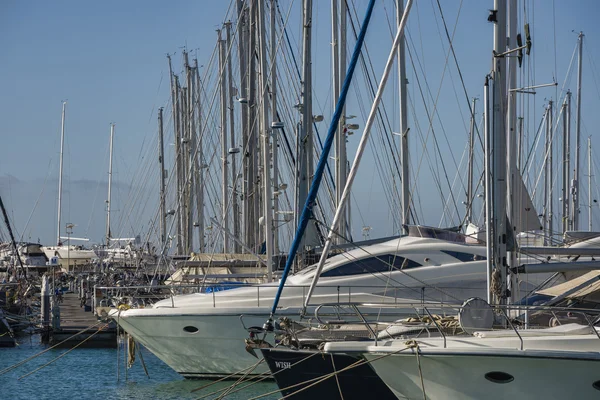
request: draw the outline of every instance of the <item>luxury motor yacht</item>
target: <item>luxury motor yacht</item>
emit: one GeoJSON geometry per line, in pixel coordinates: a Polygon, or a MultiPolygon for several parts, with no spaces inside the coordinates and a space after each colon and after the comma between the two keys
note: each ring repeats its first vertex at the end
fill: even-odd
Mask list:
{"type": "MultiPolygon", "coordinates": [[[[388,303],[416,301],[461,304],[463,299],[475,296],[486,297],[486,273],[485,246],[457,233],[413,226],[408,235],[385,242],[354,249],[328,258],[312,298],[312,304],[339,302],[388,303]]],[[[174,296],[156,303],[150,308],[115,310],[110,314],[126,331],[172,368],[185,377],[220,377],[238,374],[256,375],[266,371],[266,366],[262,365],[252,369],[257,360],[246,349],[243,339],[247,334],[247,327],[261,327],[270,316],[271,306],[277,290],[276,282],[215,292],[174,296]]],[[[311,266],[289,277],[280,301],[277,315],[299,320],[307,292],[317,266],[311,266]]],[[[314,308],[309,307],[306,311],[309,316],[314,308]]]]}

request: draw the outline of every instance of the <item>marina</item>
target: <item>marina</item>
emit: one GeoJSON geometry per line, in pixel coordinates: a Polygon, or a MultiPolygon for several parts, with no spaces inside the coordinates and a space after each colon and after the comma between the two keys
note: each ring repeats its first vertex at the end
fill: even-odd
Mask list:
{"type": "Polygon", "coordinates": [[[19,399],[71,398],[242,399],[400,399],[457,400],[598,398],[600,394],[600,194],[597,169],[600,83],[600,31],[593,17],[600,12],[596,1],[499,0],[450,2],[411,0],[232,0],[221,2],[129,3],[83,4],[69,0],[63,4],[7,5],[7,73],[0,75],[0,84],[6,87],[0,105],[7,113],[0,173],[0,397],[19,399]]]}

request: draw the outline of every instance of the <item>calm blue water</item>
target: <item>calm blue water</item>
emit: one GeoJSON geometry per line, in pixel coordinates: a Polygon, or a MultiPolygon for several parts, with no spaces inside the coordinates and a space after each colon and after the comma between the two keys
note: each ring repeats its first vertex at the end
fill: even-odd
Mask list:
{"type": "MultiPolygon", "coordinates": [[[[220,388],[228,387],[231,383],[222,382],[192,394],[191,390],[211,383],[211,381],[193,380],[185,380],[145,349],[143,355],[150,378],[146,376],[137,353],[135,364],[128,371],[128,378],[125,382],[123,351],[120,355],[120,378],[117,382],[117,349],[75,349],[52,364],[31,375],[20,380],[17,379],[57,357],[68,350],[59,349],[50,351],[5,374],[0,376],[0,399],[64,400],[69,399],[198,399],[220,388]]],[[[0,348],[0,371],[44,350],[45,346],[40,345],[38,336],[21,338],[17,348],[0,348]]],[[[245,390],[226,396],[225,399],[246,399],[276,390],[276,385],[271,382],[257,383],[245,390]]],[[[274,399],[282,396],[275,394],[263,398],[274,399]]],[[[219,394],[213,394],[206,399],[215,399],[219,394]]]]}

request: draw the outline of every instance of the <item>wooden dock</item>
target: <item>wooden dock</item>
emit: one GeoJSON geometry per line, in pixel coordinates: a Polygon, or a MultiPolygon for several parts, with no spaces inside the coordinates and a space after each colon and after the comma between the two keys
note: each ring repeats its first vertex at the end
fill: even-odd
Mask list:
{"type": "Polygon", "coordinates": [[[80,299],[76,293],[68,293],[63,296],[63,301],[59,304],[60,310],[60,324],[49,332],[49,344],[54,345],[66,341],[57,347],[66,348],[72,348],[78,344],[78,348],[112,348],[117,346],[116,326],[114,322],[102,322],[95,316],[93,312],[87,311],[81,305],[80,299]]]}

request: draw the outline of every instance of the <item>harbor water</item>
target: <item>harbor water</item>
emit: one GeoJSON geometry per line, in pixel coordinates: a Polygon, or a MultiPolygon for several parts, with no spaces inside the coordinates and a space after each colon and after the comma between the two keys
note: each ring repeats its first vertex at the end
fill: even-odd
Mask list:
{"type": "MultiPolygon", "coordinates": [[[[69,349],[53,349],[0,376],[0,399],[33,399],[37,400],[98,399],[194,399],[205,397],[210,400],[218,397],[220,392],[210,394],[220,389],[231,386],[233,381],[215,383],[204,389],[195,392],[191,391],[214,382],[205,380],[185,380],[147,350],[142,348],[142,354],[149,377],[145,373],[138,353],[135,362],[125,376],[125,362],[123,350],[117,353],[117,349],[75,349],[56,361],[28,376],[19,378],[50,362],[69,349]]],[[[48,347],[40,344],[39,336],[20,338],[18,346],[13,348],[0,348],[0,371],[1,371],[43,351],[48,347]]],[[[277,390],[276,385],[271,381],[256,383],[246,389],[227,395],[224,399],[247,399],[277,390]]],[[[281,398],[280,393],[262,397],[268,399],[281,398]]],[[[250,384],[245,381],[242,386],[250,384]]]]}

